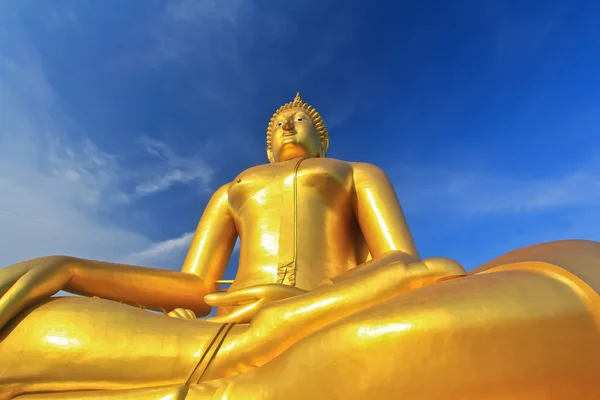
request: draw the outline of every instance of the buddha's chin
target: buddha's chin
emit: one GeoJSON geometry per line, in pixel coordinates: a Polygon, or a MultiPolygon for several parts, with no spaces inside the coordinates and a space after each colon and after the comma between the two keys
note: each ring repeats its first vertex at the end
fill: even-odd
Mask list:
{"type": "Polygon", "coordinates": [[[285,161],[298,158],[306,157],[310,156],[307,150],[302,146],[296,143],[286,143],[282,148],[279,155],[279,161],[285,161]]]}

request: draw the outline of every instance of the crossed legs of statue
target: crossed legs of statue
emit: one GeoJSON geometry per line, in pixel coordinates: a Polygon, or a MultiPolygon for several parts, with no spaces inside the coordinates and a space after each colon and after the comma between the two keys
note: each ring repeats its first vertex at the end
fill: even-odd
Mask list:
{"type": "MultiPolygon", "coordinates": [[[[73,297],[54,299],[23,312],[2,330],[0,338],[0,392],[5,398],[25,393],[40,392],[58,392],[109,389],[128,389],[122,393],[127,399],[133,389],[139,392],[136,396],[143,399],[141,386],[151,400],[158,390],[157,386],[194,384],[201,380],[205,381],[234,375],[265,363],[305,336],[341,318],[390,298],[413,287],[415,280],[424,282],[436,278],[441,272],[428,269],[419,264],[412,267],[394,263],[329,286],[324,286],[305,294],[264,307],[250,325],[233,326],[209,367],[199,375],[196,371],[199,361],[221,329],[221,325],[200,320],[190,321],[166,317],[107,300],[73,297]]],[[[88,398],[92,393],[81,393],[82,398],[88,398]]],[[[165,388],[160,390],[179,390],[179,388],[165,388]]],[[[67,398],[65,393],[61,393],[59,398],[67,398]]]]}
{"type": "Polygon", "coordinates": [[[216,398],[238,399],[363,398],[411,398],[430,399],[457,396],[465,399],[490,398],[573,398],[574,391],[584,381],[594,382],[592,364],[600,368],[600,350],[597,345],[597,329],[594,319],[582,312],[582,299],[570,285],[534,271],[511,271],[471,276],[444,282],[398,296],[415,285],[406,267],[391,265],[306,294],[266,306],[249,326],[234,326],[203,376],[205,383],[186,385],[190,373],[220,326],[206,322],[171,319],[103,300],[69,298],[54,301],[38,307],[18,319],[1,338],[0,351],[3,355],[19,349],[20,356],[0,361],[11,366],[8,374],[0,375],[0,382],[7,389],[19,382],[35,382],[37,372],[63,368],[55,381],[20,388],[12,393],[62,391],[54,394],[27,394],[18,399],[193,399],[216,398]],[[27,332],[34,334],[40,319],[55,318],[55,329],[60,329],[61,318],[80,318],[96,311],[96,321],[82,320],[81,327],[95,322],[95,329],[87,338],[74,334],[66,337],[73,340],[110,341],[115,343],[113,355],[107,359],[84,357],[82,362],[60,362],[70,354],[61,354],[61,341],[27,349],[15,347],[27,332]],[[136,321],[136,342],[162,340],[163,347],[142,352],[145,347],[133,347],[134,354],[119,345],[117,339],[127,342],[128,318],[136,321]],[[555,376],[557,385],[548,388],[551,397],[540,397],[537,378],[555,376]],[[146,318],[164,318],[163,331],[145,332],[146,318]],[[514,383],[531,385],[521,389],[522,397],[514,395],[514,383]],[[86,372],[95,380],[76,380],[86,372]],[[161,356],[153,358],[151,351],[158,351],[161,356]],[[101,374],[111,372],[113,381],[101,374]],[[534,310],[537,318],[528,320],[534,310]],[[222,377],[230,378],[207,382],[222,377]]]}

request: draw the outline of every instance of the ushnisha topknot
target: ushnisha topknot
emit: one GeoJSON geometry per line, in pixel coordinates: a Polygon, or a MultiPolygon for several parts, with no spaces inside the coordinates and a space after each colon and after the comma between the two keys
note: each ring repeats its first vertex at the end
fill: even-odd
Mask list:
{"type": "Polygon", "coordinates": [[[270,120],[268,125],[266,138],[267,146],[267,153],[271,159],[271,141],[274,122],[279,113],[286,110],[296,108],[302,109],[308,113],[314,124],[321,139],[323,150],[323,155],[326,155],[329,145],[328,131],[322,118],[315,108],[304,102],[299,91],[295,96],[294,100],[281,106],[273,115],[270,120]]]}

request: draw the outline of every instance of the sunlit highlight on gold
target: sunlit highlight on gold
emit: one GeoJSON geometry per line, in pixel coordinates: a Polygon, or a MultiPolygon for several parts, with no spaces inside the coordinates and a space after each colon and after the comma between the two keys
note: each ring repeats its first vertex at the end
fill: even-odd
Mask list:
{"type": "Polygon", "coordinates": [[[340,297],[331,297],[333,298],[324,299],[297,309],[293,313],[289,313],[284,316],[289,317],[296,315],[298,315],[325,308],[330,305],[340,301],[343,299],[340,297]]]}
{"type": "Polygon", "coordinates": [[[411,329],[412,324],[408,323],[392,323],[387,325],[379,326],[370,326],[360,327],[357,332],[358,336],[361,338],[376,338],[380,336],[392,333],[396,333],[405,331],[411,329]]]}
{"type": "Polygon", "coordinates": [[[66,349],[69,348],[77,347],[80,345],[80,341],[76,338],[72,338],[65,336],[50,335],[46,335],[43,340],[45,342],[52,345],[61,347],[66,349]]]}

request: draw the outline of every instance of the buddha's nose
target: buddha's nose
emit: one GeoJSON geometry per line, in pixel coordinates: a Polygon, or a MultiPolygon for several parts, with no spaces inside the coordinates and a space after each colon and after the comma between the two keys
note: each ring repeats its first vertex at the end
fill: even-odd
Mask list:
{"type": "Polygon", "coordinates": [[[288,121],[286,121],[282,128],[283,130],[288,131],[292,130],[295,127],[288,121]]]}

